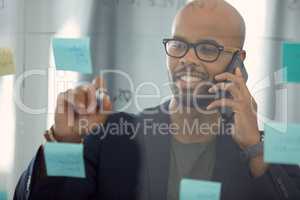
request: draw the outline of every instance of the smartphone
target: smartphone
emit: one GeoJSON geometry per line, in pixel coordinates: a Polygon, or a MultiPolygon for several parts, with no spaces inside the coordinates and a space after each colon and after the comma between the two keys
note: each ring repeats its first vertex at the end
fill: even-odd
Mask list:
{"type": "Polygon", "coordinates": [[[237,53],[235,53],[231,61],[228,65],[225,71],[230,73],[234,73],[236,68],[239,67],[246,82],[248,78],[248,74],[245,67],[243,62],[240,57],[240,55],[237,51],[237,53]]]}
{"type": "MultiPolygon", "coordinates": [[[[225,72],[234,73],[235,73],[235,70],[237,67],[240,68],[240,69],[245,80],[246,82],[248,78],[248,74],[245,67],[243,62],[240,57],[240,55],[237,51],[232,58],[231,62],[228,65],[225,71],[225,72]]],[[[222,107],[218,109],[220,113],[224,119],[228,119],[232,118],[234,114],[231,108],[226,107],[222,107]]],[[[220,95],[219,93],[218,98],[232,98],[231,94],[229,92],[219,91],[220,95]]],[[[217,81],[216,83],[218,83],[217,81]]]]}

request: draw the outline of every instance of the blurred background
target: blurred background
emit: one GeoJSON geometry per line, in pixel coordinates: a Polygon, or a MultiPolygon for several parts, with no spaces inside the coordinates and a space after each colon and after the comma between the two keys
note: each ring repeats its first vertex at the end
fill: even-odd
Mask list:
{"type": "MultiPolygon", "coordinates": [[[[13,0],[0,0],[0,48],[12,48],[16,69],[16,75],[0,76],[0,191],[7,191],[11,199],[19,176],[29,163],[43,139],[43,132],[52,125],[53,121],[56,95],[60,92],[92,80],[95,75],[102,73],[106,79],[112,96],[118,96],[120,90],[131,90],[134,94],[140,94],[139,98],[127,102],[122,99],[116,102],[114,109],[135,113],[147,107],[156,105],[167,99],[170,94],[162,39],[170,36],[172,20],[177,10],[185,4],[187,0],[13,0]],[[75,72],[55,71],[51,43],[52,37],[78,38],[83,37],[91,37],[91,47],[94,75],[81,75],[75,72]],[[119,74],[109,72],[111,70],[119,70],[119,74]],[[148,82],[155,83],[156,87],[148,82]],[[152,97],[146,96],[152,93],[152,97]]],[[[235,0],[227,0],[239,10],[245,19],[247,30],[246,42],[244,48],[247,52],[247,58],[245,64],[249,74],[248,86],[259,105],[259,114],[260,128],[263,128],[262,122],[267,119],[286,120],[296,122],[300,122],[300,114],[297,101],[300,97],[300,88],[296,84],[280,85],[276,77],[276,73],[281,67],[281,42],[286,41],[300,41],[300,28],[298,19],[300,18],[300,0],[253,0],[249,1],[235,0]]]]}

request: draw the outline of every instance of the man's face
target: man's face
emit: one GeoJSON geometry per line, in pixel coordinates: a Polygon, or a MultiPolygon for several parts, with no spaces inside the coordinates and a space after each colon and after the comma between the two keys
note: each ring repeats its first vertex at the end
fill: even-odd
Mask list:
{"type": "MultiPolygon", "coordinates": [[[[231,53],[226,53],[222,52],[216,61],[212,62],[206,62],[199,59],[196,54],[193,48],[190,48],[184,57],[178,58],[167,56],[167,65],[170,78],[172,82],[172,88],[174,95],[185,96],[206,93],[207,89],[207,82],[213,80],[216,75],[225,71],[233,56],[231,53]]],[[[220,20],[218,16],[213,17],[207,13],[202,14],[196,13],[198,11],[188,10],[188,9],[178,14],[174,22],[172,33],[172,38],[182,40],[191,43],[198,43],[199,41],[212,40],[225,47],[238,47],[239,45],[231,36],[232,30],[226,25],[227,21],[220,20]]]]}

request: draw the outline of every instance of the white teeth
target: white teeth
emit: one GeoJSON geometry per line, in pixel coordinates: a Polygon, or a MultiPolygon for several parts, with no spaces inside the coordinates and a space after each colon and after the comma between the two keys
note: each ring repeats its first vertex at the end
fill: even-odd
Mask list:
{"type": "Polygon", "coordinates": [[[188,76],[184,75],[186,76],[182,76],[180,79],[187,82],[194,82],[202,80],[201,79],[197,77],[192,76],[188,76]]]}

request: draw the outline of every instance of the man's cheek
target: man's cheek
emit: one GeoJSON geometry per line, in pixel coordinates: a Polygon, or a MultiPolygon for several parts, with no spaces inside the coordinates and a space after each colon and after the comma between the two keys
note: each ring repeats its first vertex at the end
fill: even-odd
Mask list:
{"type": "Polygon", "coordinates": [[[222,73],[226,71],[224,70],[226,70],[229,63],[228,63],[223,60],[218,61],[220,62],[213,63],[215,64],[211,66],[211,73],[215,75],[221,74],[222,73]]]}
{"type": "Polygon", "coordinates": [[[168,57],[167,60],[167,65],[169,69],[169,70],[174,71],[176,67],[178,64],[178,60],[170,57],[168,57]]]}
{"type": "Polygon", "coordinates": [[[211,65],[207,67],[207,72],[209,76],[209,79],[212,80],[213,80],[215,76],[223,72],[224,68],[223,70],[223,67],[220,67],[220,64],[216,63],[213,65],[211,65]]]}

